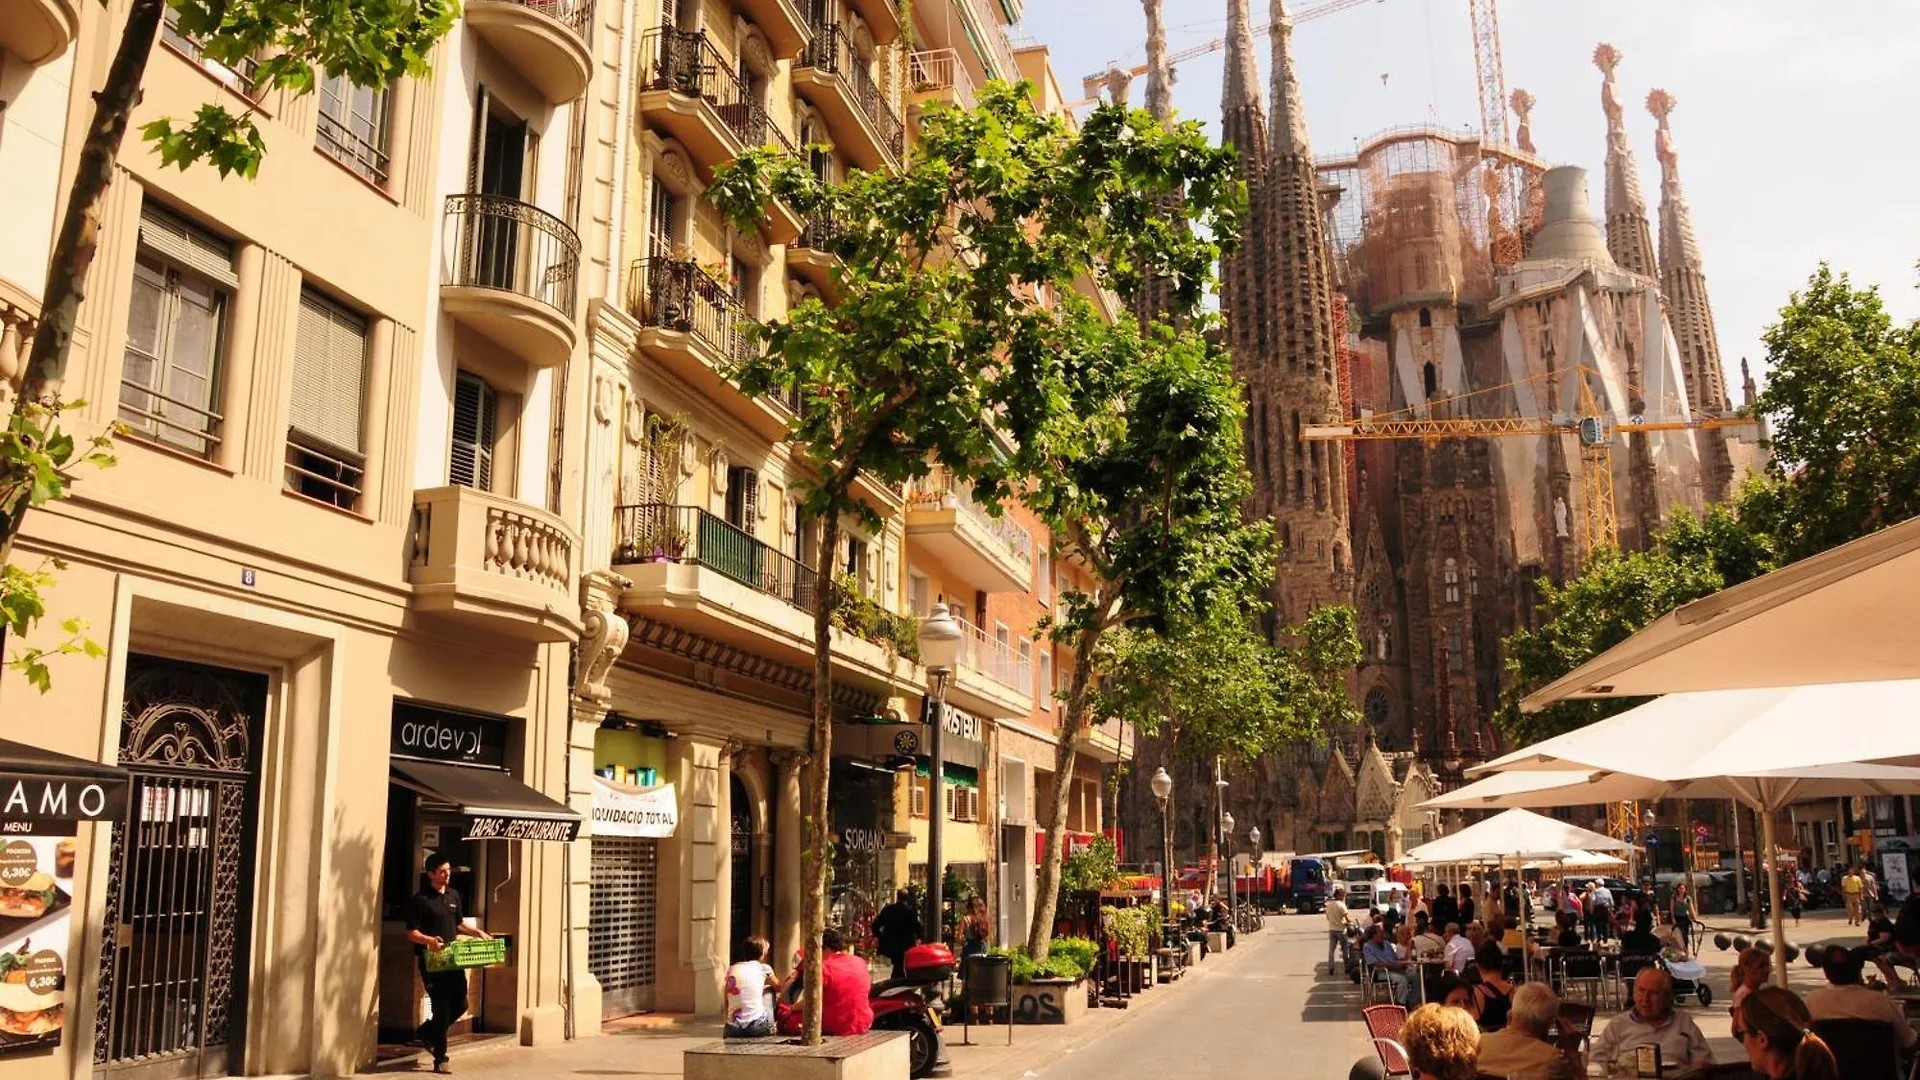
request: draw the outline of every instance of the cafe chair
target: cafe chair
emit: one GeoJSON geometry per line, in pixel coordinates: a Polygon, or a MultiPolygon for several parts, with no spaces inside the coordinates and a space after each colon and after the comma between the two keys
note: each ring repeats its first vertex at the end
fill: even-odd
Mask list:
{"type": "Polygon", "coordinates": [[[1362,1010],[1370,1039],[1379,1055],[1385,1076],[1412,1076],[1410,1061],[1398,1040],[1408,1014],[1402,1005],[1370,1005],[1362,1010]]]}
{"type": "Polygon", "coordinates": [[[1860,1019],[1815,1020],[1811,1028],[1830,1048],[1839,1067],[1839,1074],[1849,1080],[1900,1080],[1897,1034],[1891,1024],[1884,1021],[1860,1019]]]}
{"type": "Polygon", "coordinates": [[[1577,986],[1583,988],[1585,997],[1590,1004],[1597,1004],[1604,996],[1604,974],[1601,957],[1590,950],[1568,950],[1560,955],[1560,973],[1563,996],[1577,986]]]}
{"type": "Polygon", "coordinates": [[[1591,1034],[1595,1011],[1593,1006],[1579,1003],[1562,1001],[1559,1006],[1554,1028],[1554,1043],[1569,1063],[1573,1072],[1577,1075],[1584,1073],[1584,1061],[1586,1046],[1591,1034]]]}

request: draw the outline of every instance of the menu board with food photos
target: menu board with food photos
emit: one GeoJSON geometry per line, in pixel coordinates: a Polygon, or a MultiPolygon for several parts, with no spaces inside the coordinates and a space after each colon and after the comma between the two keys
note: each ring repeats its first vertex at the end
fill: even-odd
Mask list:
{"type": "Polygon", "coordinates": [[[59,1045],[64,1028],[75,849],[73,837],[37,837],[12,838],[0,843],[0,1055],[59,1045]]]}

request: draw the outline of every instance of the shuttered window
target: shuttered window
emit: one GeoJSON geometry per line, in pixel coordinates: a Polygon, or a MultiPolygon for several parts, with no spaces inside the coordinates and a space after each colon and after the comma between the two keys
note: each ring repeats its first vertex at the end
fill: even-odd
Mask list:
{"type": "Polygon", "coordinates": [[[230,244],[155,206],[142,208],[138,253],[133,273],[118,411],[119,420],[135,433],[195,455],[211,458],[221,439],[221,417],[215,410],[224,342],[226,306],[237,283],[230,244]]]}
{"type": "Polygon", "coordinates": [[[1039,655],[1039,677],[1040,707],[1045,710],[1052,710],[1054,703],[1054,680],[1053,657],[1051,652],[1043,648],[1039,655]]]}
{"type": "Polygon", "coordinates": [[[358,509],[364,468],[363,416],[368,356],[368,322],[364,317],[310,289],[303,289],[296,338],[288,438],[287,483],[289,490],[348,510],[358,509]]]}
{"type": "Polygon", "coordinates": [[[729,468],[727,480],[726,510],[728,522],[748,534],[755,533],[759,515],[760,479],[757,470],[748,467],[737,466],[729,468]]]}
{"type": "Polygon", "coordinates": [[[928,796],[930,780],[916,776],[910,782],[910,816],[923,818],[928,816],[928,796]]]}
{"type": "Polygon", "coordinates": [[[492,490],[492,470],[498,410],[498,401],[496,391],[480,377],[461,371],[456,380],[449,476],[451,484],[482,490],[492,490]]]}

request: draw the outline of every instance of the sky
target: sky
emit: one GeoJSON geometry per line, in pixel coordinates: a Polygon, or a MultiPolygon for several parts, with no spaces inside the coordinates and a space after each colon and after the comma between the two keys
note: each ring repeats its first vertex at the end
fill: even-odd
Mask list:
{"type": "MultiPolygon", "coordinates": [[[[1624,54],[1616,76],[1656,236],[1660,172],[1645,94],[1658,86],[1678,99],[1672,120],[1682,176],[1704,257],[1730,391],[1738,404],[1739,359],[1751,357],[1756,377],[1764,382],[1764,328],[1824,259],[1859,285],[1877,284],[1896,319],[1920,317],[1920,142],[1910,135],[1920,111],[1920,2],[1892,0],[1498,0],[1507,91],[1524,87],[1538,99],[1532,117],[1534,143],[1550,163],[1585,166],[1595,214],[1602,212],[1606,126],[1593,47],[1608,41],[1624,54]]],[[[1384,129],[1418,123],[1478,128],[1479,116],[1468,0],[1371,0],[1297,25],[1294,46],[1316,155],[1342,154],[1384,129]]],[[[1064,93],[1078,99],[1082,77],[1118,61],[1125,68],[1144,62],[1145,19],[1139,0],[1027,0],[1019,32],[1047,45],[1064,93]]],[[[1175,108],[1217,136],[1222,58],[1217,50],[1176,69],[1175,108]]],[[[1170,52],[1206,42],[1224,33],[1226,0],[1164,0],[1170,52]]],[[[1296,18],[1327,0],[1290,0],[1296,18]]],[[[1267,23],[1267,0],[1253,0],[1253,23],[1267,23]]],[[[1144,78],[1133,84],[1133,104],[1143,104],[1144,78]]],[[[1267,70],[1265,36],[1258,39],[1263,73],[1267,70]]]]}

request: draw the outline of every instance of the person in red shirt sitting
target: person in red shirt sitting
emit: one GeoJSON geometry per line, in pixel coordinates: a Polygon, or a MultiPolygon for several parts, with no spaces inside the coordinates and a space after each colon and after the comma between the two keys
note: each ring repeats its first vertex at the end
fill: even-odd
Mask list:
{"type": "MultiPolygon", "coordinates": [[[[870,1002],[872,985],[867,963],[858,956],[846,951],[846,941],[840,929],[829,927],[823,931],[823,964],[822,1033],[831,1037],[867,1033],[874,1023],[870,1002]]],[[[805,1009],[803,1001],[796,1004],[795,1009],[805,1009]]]]}

